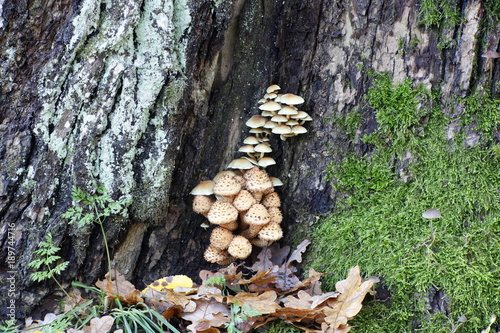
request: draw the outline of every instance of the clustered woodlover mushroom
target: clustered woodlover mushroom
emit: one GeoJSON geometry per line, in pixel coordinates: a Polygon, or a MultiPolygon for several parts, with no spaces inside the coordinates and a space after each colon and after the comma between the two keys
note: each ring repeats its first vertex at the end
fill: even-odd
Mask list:
{"type": "Polygon", "coordinates": [[[247,155],[233,160],[228,166],[229,170],[218,173],[213,180],[203,181],[190,192],[194,195],[193,210],[197,213],[204,215],[210,223],[216,225],[211,234],[209,247],[205,250],[204,257],[208,262],[226,265],[238,259],[245,259],[251,254],[252,246],[264,247],[282,238],[283,232],[280,224],[283,218],[280,208],[281,202],[279,197],[274,188],[283,184],[280,180],[267,174],[264,168],[275,163],[274,159],[264,154],[272,152],[269,138],[271,134],[279,134],[282,140],[308,131],[301,125],[312,119],[306,112],[297,110],[296,105],[303,103],[302,97],[291,94],[277,94],[280,89],[277,85],[271,85],[266,91],[264,98],[259,101],[261,114],[252,117],[246,123],[253,135],[246,138],[243,146],[238,150],[247,155]]]}

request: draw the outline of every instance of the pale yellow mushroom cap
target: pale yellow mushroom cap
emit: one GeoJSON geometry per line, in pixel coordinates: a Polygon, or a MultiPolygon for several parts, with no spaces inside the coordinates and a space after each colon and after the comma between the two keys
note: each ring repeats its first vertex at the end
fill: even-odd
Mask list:
{"type": "Polygon", "coordinates": [[[238,211],[231,203],[227,202],[219,201],[215,201],[207,215],[209,222],[218,225],[229,223],[237,220],[238,216],[238,211]]]}
{"type": "Polygon", "coordinates": [[[300,96],[289,93],[287,94],[285,94],[280,97],[280,103],[282,103],[290,105],[295,105],[304,103],[304,99],[301,97],[300,96]]]}
{"type": "Polygon", "coordinates": [[[287,134],[291,134],[292,132],[292,130],[290,126],[284,125],[281,125],[277,126],[272,129],[272,133],[277,134],[285,135],[287,134]]]}
{"type": "Polygon", "coordinates": [[[267,118],[263,116],[259,115],[253,115],[246,123],[245,122],[246,126],[253,128],[257,128],[261,127],[267,122],[267,118]]]}
{"type": "Polygon", "coordinates": [[[227,249],[228,248],[230,243],[234,236],[233,235],[231,231],[225,228],[219,226],[212,230],[210,238],[210,245],[213,246],[218,249],[223,250],[227,249]]]}
{"type": "Polygon", "coordinates": [[[235,236],[229,245],[228,249],[228,253],[232,256],[239,259],[245,259],[251,254],[252,246],[248,239],[242,236],[235,236]]]}
{"type": "Polygon", "coordinates": [[[278,85],[274,84],[272,85],[271,85],[266,89],[266,93],[271,93],[281,89],[278,85]]]}
{"type": "Polygon", "coordinates": [[[195,195],[209,195],[213,194],[213,188],[215,184],[212,180],[205,180],[207,181],[203,181],[196,186],[190,193],[190,194],[195,195]]]}
{"type": "Polygon", "coordinates": [[[259,159],[258,164],[260,166],[264,168],[266,168],[268,166],[277,164],[276,163],[276,161],[271,157],[263,157],[259,159]]]}
{"type": "Polygon", "coordinates": [[[233,169],[237,169],[244,170],[252,168],[254,165],[246,159],[244,158],[238,158],[231,161],[231,162],[228,166],[228,168],[233,169]]]}
{"type": "Polygon", "coordinates": [[[277,111],[281,109],[281,105],[278,103],[274,101],[269,101],[265,103],[260,105],[259,108],[260,110],[271,111],[277,111]]]}

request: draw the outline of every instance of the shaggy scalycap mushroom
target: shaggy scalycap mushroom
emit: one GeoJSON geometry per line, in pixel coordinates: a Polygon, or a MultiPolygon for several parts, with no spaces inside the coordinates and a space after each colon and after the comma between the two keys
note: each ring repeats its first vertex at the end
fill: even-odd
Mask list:
{"type": "Polygon", "coordinates": [[[282,238],[283,236],[283,232],[279,224],[274,222],[271,222],[261,228],[258,235],[259,238],[266,241],[276,241],[282,238]]]}
{"type": "Polygon", "coordinates": [[[246,187],[254,196],[258,201],[260,201],[264,192],[268,191],[273,188],[272,182],[267,174],[263,171],[259,169],[251,174],[250,176],[246,177],[246,173],[244,176],[247,180],[246,183],[246,187]]]}
{"type": "Polygon", "coordinates": [[[270,214],[270,222],[281,223],[283,219],[283,217],[281,211],[278,207],[269,207],[268,210],[269,216],[270,214]]]}
{"type": "Polygon", "coordinates": [[[253,204],[257,203],[256,200],[250,192],[246,190],[241,190],[236,196],[233,201],[233,205],[238,211],[243,212],[248,210],[253,204]]]}
{"type": "Polygon", "coordinates": [[[261,202],[266,208],[273,207],[280,207],[281,205],[281,201],[278,194],[275,192],[273,192],[266,194],[263,198],[262,202],[261,202]]]}
{"type": "Polygon", "coordinates": [[[237,220],[238,216],[238,211],[231,203],[227,202],[219,201],[215,201],[207,215],[209,222],[218,225],[229,223],[237,220]]]}
{"type": "Polygon", "coordinates": [[[270,216],[266,208],[266,207],[261,204],[255,204],[250,207],[250,208],[244,215],[244,221],[249,224],[252,225],[261,226],[266,224],[270,222],[270,216]]]}
{"type": "Polygon", "coordinates": [[[248,239],[242,236],[235,236],[231,242],[228,248],[228,253],[232,256],[239,259],[245,259],[251,254],[252,246],[248,239]]]}
{"type": "Polygon", "coordinates": [[[193,201],[193,211],[200,214],[207,215],[213,203],[213,199],[210,196],[206,195],[195,195],[193,201]]]}
{"type": "Polygon", "coordinates": [[[216,248],[212,246],[210,246],[205,250],[204,255],[204,259],[209,262],[212,263],[216,263],[221,264],[225,262],[231,258],[230,254],[225,250],[221,250],[216,248]]]}
{"type": "Polygon", "coordinates": [[[233,236],[232,232],[225,228],[221,227],[216,227],[216,228],[212,230],[210,238],[210,245],[218,249],[223,250],[227,249],[234,236],[233,236]]]}
{"type": "Polygon", "coordinates": [[[232,202],[234,196],[240,192],[241,188],[241,184],[236,181],[232,175],[228,174],[224,174],[217,180],[213,189],[214,194],[220,197],[223,201],[232,202]]]}

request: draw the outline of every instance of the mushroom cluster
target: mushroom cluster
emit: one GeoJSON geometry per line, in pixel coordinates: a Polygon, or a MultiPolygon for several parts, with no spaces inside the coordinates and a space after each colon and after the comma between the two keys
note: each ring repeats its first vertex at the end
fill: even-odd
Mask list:
{"type": "Polygon", "coordinates": [[[259,100],[261,114],[252,116],[245,124],[250,128],[249,132],[251,135],[246,138],[238,151],[247,155],[233,161],[228,168],[241,169],[248,169],[255,165],[265,168],[276,163],[273,158],[264,154],[272,152],[269,140],[270,134],[279,134],[282,140],[302,134],[307,133],[307,129],[303,126],[305,122],[313,120],[305,111],[301,111],[297,109],[297,105],[304,103],[304,99],[300,96],[289,93],[283,94],[279,94],[280,86],[273,84],[266,89],[266,93],[263,98],[259,100]]]}
{"type": "Polygon", "coordinates": [[[196,213],[203,214],[211,224],[216,225],[211,233],[209,246],[205,251],[204,256],[205,260],[222,265],[227,265],[237,259],[245,259],[251,254],[252,245],[263,247],[282,238],[283,234],[280,224],[283,218],[280,208],[281,204],[280,198],[274,189],[273,181],[264,170],[256,166],[243,172],[221,171],[213,180],[203,181],[190,192],[194,195],[193,209],[196,213]]]}

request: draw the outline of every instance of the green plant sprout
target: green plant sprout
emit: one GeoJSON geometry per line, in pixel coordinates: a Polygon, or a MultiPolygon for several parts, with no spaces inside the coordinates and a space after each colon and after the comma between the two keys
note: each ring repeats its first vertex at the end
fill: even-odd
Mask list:
{"type": "Polygon", "coordinates": [[[67,268],[69,262],[63,262],[52,268],[50,267],[62,257],[55,255],[60,249],[59,247],[55,246],[50,232],[45,235],[45,241],[40,242],[38,250],[33,253],[41,258],[31,261],[28,266],[38,271],[31,273],[30,278],[37,283],[49,279],[53,279],[68,298],[71,298],[56,278],[55,275],[58,275],[67,268]],[[44,267],[48,270],[39,270],[44,267]]]}
{"type": "Polygon", "coordinates": [[[244,303],[241,307],[238,301],[235,301],[231,306],[231,321],[225,325],[228,333],[242,333],[242,331],[237,328],[237,325],[245,322],[248,318],[263,315],[259,311],[251,306],[247,303],[244,303]]]}
{"type": "Polygon", "coordinates": [[[110,216],[120,213],[124,207],[130,200],[126,198],[115,201],[109,194],[104,186],[99,186],[93,195],[89,194],[77,187],[73,187],[72,192],[72,198],[75,203],[82,204],[69,209],[61,217],[69,219],[69,224],[76,223],[79,228],[84,228],[93,223],[97,223],[100,227],[105,247],[110,278],[112,281],[111,259],[105,231],[103,225],[106,219],[110,216]]]}
{"type": "Polygon", "coordinates": [[[169,331],[176,333],[180,333],[177,329],[170,324],[161,314],[151,309],[144,303],[140,302],[133,306],[128,308],[124,308],[118,298],[116,301],[118,308],[114,309],[110,314],[115,320],[115,324],[119,324],[124,333],[146,332],[155,333],[164,333],[163,325],[167,327],[169,331]]]}

